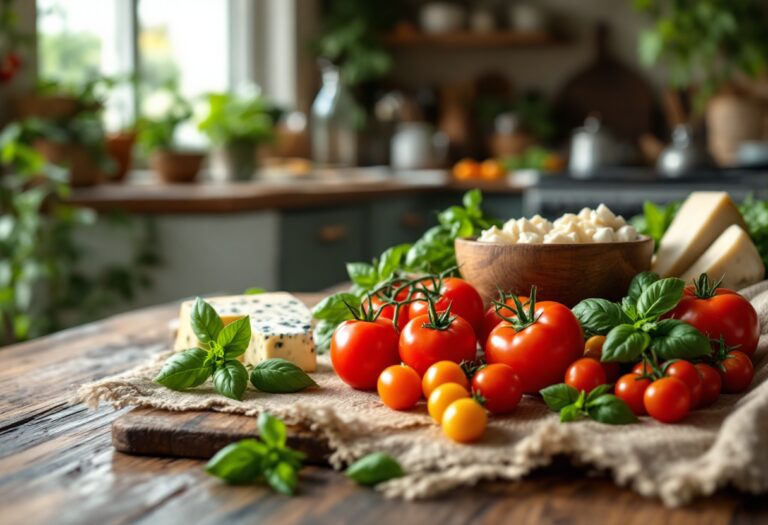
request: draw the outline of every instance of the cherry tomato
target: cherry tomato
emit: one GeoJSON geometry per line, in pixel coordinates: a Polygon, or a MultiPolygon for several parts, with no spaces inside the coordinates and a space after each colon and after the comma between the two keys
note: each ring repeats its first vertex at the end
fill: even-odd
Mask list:
{"type": "Polygon", "coordinates": [[[428,399],[433,390],[439,386],[446,383],[456,383],[462,385],[465,389],[469,389],[469,382],[464,371],[459,364],[452,361],[439,361],[428,368],[422,379],[422,388],[424,397],[428,399]]]}
{"type": "Polygon", "coordinates": [[[460,384],[454,383],[446,383],[437,387],[429,396],[427,404],[428,412],[435,422],[439,424],[442,422],[443,415],[446,409],[456,400],[470,397],[468,390],[460,384]]]}
{"type": "Polygon", "coordinates": [[[442,418],[442,428],[445,435],[454,441],[462,443],[467,443],[476,441],[483,436],[487,423],[487,414],[484,408],[473,399],[458,399],[449,405],[445,411],[442,418]]]}
{"type": "Polygon", "coordinates": [[[719,398],[722,388],[722,380],[721,376],[716,369],[709,365],[703,363],[699,363],[695,365],[702,379],[702,393],[699,405],[701,407],[705,407],[711,405],[719,398]]]}
{"type": "Polygon", "coordinates": [[[696,295],[696,286],[686,286],[683,297],[676,307],[669,313],[668,317],[679,319],[692,325],[712,339],[724,338],[726,345],[736,347],[740,351],[751,357],[757,347],[760,331],[758,316],[754,308],[748,300],[734,291],[718,287],[710,298],[701,298],[696,295]]]}
{"type": "MultiPolygon", "coordinates": [[[[396,306],[389,304],[385,304],[384,299],[376,295],[371,297],[371,303],[375,311],[381,308],[381,312],[379,315],[379,319],[388,319],[393,320],[395,315],[396,306]]],[[[397,330],[402,332],[402,329],[408,321],[408,305],[398,305],[399,310],[397,324],[397,330]]],[[[408,290],[404,290],[397,294],[397,301],[402,301],[406,299],[408,295],[408,290]]],[[[361,303],[363,310],[367,313],[369,306],[367,298],[364,298],[361,303]]]]}
{"type": "Polygon", "coordinates": [[[565,372],[569,366],[583,355],[583,337],[579,322],[570,310],[562,304],[550,301],[534,303],[535,321],[518,331],[511,323],[505,321],[500,324],[490,333],[485,349],[488,363],[503,363],[511,366],[520,378],[524,393],[535,393],[548,386],[561,382],[565,372]]]}
{"type": "Polygon", "coordinates": [[[615,395],[624,401],[637,416],[645,415],[646,411],[643,400],[644,394],[646,390],[652,381],[646,378],[641,378],[640,374],[634,373],[630,373],[622,376],[616,383],[614,389],[615,395]]]}
{"type": "Polygon", "coordinates": [[[335,371],[344,382],[355,389],[366,390],[372,390],[376,388],[378,378],[382,371],[389,366],[400,363],[400,357],[398,351],[398,335],[390,320],[384,319],[379,319],[374,322],[351,320],[345,321],[337,327],[333,334],[331,341],[330,357],[335,371]]]}
{"type": "Polygon", "coordinates": [[[581,358],[570,365],[565,374],[565,383],[579,391],[584,391],[588,393],[598,386],[606,384],[606,374],[599,361],[592,358],[581,358]]]}
{"type": "MultiPolygon", "coordinates": [[[[491,304],[485,313],[478,334],[478,341],[484,349],[489,333],[504,320],[500,317],[496,310],[496,305],[491,304]]],[[[512,317],[514,314],[514,309],[504,307],[500,313],[507,317],[512,317]]],[[[513,298],[507,298],[504,303],[514,308],[515,304],[513,298]]],[[[518,299],[524,304],[528,301],[528,297],[522,296],[518,296],[518,299]]]]}
{"type": "Polygon", "coordinates": [[[493,414],[505,414],[511,412],[520,402],[522,395],[522,390],[519,378],[512,368],[504,364],[499,363],[488,365],[479,370],[474,376],[472,380],[473,391],[484,399],[484,407],[493,414]]]}
{"type": "Polygon", "coordinates": [[[631,372],[641,375],[653,375],[653,370],[650,364],[646,361],[642,361],[635,364],[631,372]]]}
{"type": "Polygon", "coordinates": [[[377,386],[378,394],[385,405],[395,410],[408,410],[414,407],[421,397],[421,379],[413,369],[405,365],[393,365],[386,368],[381,374],[378,379],[377,386]]]}
{"type": "MultiPolygon", "coordinates": [[[[440,297],[434,302],[437,312],[445,311],[450,304],[450,312],[459,316],[468,322],[476,333],[480,332],[484,314],[484,305],[481,297],[474,287],[462,279],[449,277],[442,280],[442,286],[438,292],[440,297]]],[[[426,314],[429,308],[426,300],[412,302],[409,307],[409,319],[426,314]]],[[[435,287],[431,281],[427,281],[423,284],[429,291],[435,287]]],[[[415,299],[424,295],[416,293],[415,299]]]]}
{"type": "Polygon", "coordinates": [[[671,423],[676,422],[684,418],[689,412],[691,408],[691,395],[690,390],[684,382],[676,377],[664,377],[651,383],[645,391],[643,399],[645,408],[648,414],[655,419],[664,423],[671,423]]]}
{"type": "Polygon", "coordinates": [[[584,357],[592,358],[599,361],[605,373],[607,383],[613,383],[621,376],[621,365],[617,362],[602,362],[602,349],[607,336],[597,335],[591,337],[585,342],[584,351],[584,357]]]}
{"type": "Polygon", "coordinates": [[[734,350],[729,352],[719,365],[723,368],[719,370],[722,381],[722,391],[726,393],[739,393],[745,391],[750,385],[753,379],[754,373],[753,364],[747,355],[742,352],[734,350]]]}
{"type": "Polygon", "coordinates": [[[435,363],[446,360],[457,363],[474,360],[476,353],[476,337],[471,325],[461,317],[454,317],[449,327],[444,329],[438,329],[429,326],[430,320],[428,314],[411,319],[401,332],[399,346],[399,355],[403,362],[416,370],[420,375],[424,375],[429,367],[435,363]]]}
{"type": "Polygon", "coordinates": [[[702,397],[703,391],[703,382],[698,370],[692,363],[684,360],[678,360],[666,367],[665,375],[671,377],[676,377],[684,382],[689,388],[691,395],[691,409],[698,407],[702,397]]]}

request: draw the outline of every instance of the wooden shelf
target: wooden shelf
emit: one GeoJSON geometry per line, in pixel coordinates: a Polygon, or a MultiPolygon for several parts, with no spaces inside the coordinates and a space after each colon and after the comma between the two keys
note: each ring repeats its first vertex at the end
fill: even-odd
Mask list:
{"type": "Polygon", "coordinates": [[[382,41],[386,46],[394,48],[415,48],[419,47],[446,48],[474,48],[481,49],[494,48],[541,47],[554,45],[562,43],[562,39],[549,32],[521,32],[499,31],[484,33],[465,31],[433,34],[416,32],[391,33],[383,36],[382,41]]]}

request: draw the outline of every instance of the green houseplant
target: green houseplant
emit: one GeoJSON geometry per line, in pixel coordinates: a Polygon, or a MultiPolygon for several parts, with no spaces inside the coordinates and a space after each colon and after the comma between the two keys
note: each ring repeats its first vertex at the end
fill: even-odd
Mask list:
{"type": "Polygon", "coordinates": [[[199,124],[199,128],[209,139],[216,150],[214,175],[225,180],[247,180],[252,177],[256,166],[256,148],[258,144],[272,140],[274,133],[274,126],[280,114],[279,110],[263,97],[257,89],[249,93],[240,94],[226,93],[211,93],[207,95],[208,112],[199,124]]]}
{"type": "Polygon", "coordinates": [[[175,144],[175,135],[178,127],[191,119],[193,113],[191,105],[179,92],[175,85],[169,84],[165,93],[168,98],[168,105],[158,116],[154,117],[145,116],[138,120],[138,141],[143,152],[149,156],[149,162],[154,171],[166,182],[190,182],[194,180],[200,170],[204,156],[197,152],[183,150],[175,144]]]}

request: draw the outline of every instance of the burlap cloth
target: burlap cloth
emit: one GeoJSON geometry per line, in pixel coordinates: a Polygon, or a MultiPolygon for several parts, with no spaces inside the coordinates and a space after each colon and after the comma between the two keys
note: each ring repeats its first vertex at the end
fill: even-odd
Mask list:
{"type": "Polygon", "coordinates": [[[329,442],[333,451],[331,462],[337,469],[373,451],[386,451],[398,459],[408,474],[378,486],[388,496],[410,499],[429,497],[461,485],[472,485],[482,480],[496,479],[517,480],[536,468],[546,465],[557,455],[567,455],[575,464],[592,466],[610,472],[616,483],[628,486],[643,495],[660,497],[667,506],[681,505],[696,497],[707,495],[726,485],[754,493],[768,491],[768,381],[768,358],[768,280],[742,291],[752,302],[759,313],[763,333],[755,360],[755,378],[751,389],[744,395],[724,395],[711,407],[693,412],[682,422],[666,426],[644,416],[636,425],[610,426],[588,421],[563,424],[536,398],[525,398],[511,416],[491,418],[484,440],[474,445],[459,445],[447,440],[426,413],[424,402],[411,412],[395,412],[383,406],[375,394],[348,389],[333,373],[327,357],[320,357],[319,372],[313,375],[321,388],[294,394],[263,394],[250,387],[242,403],[224,398],[205,386],[183,393],[171,391],[150,381],[170,353],[165,350],[150,362],[123,374],[85,385],[77,392],[81,400],[93,406],[101,400],[118,407],[139,406],[179,411],[209,410],[255,416],[265,410],[289,423],[304,423],[329,442]]]}

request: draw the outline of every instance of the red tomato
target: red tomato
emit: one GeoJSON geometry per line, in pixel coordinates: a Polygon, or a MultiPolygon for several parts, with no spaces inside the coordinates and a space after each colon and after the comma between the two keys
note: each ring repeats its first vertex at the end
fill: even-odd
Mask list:
{"type": "Polygon", "coordinates": [[[720,364],[722,368],[719,372],[722,380],[722,391],[726,393],[739,393],[745,391],[751,384],[754,374],[753,364],[747,355],[742,352],[734,350],[729,352],[720,364]]]}
{"type": "Polygon", "coordinates": [[[758,316],[754,308],[747,299],[735,292],[724,288],[717,288],[712,297],[706,298],[698,297],[694,286],[687,286],[684,295],[679,304],[667,316],[679,319],[692,325],[712,339],[724,338],[726,345],[730,347],[736,347],[742,352],[751,357],[757,347],[760,331],[758,316]]]}
{"type": "Polygon", "coordinates": [[[421,397],[421,379],[417,373],[410,367],[403,365],[393,365],[386,368],[381,374],[378,379],[377,388],[378,393],[383,403],[394,410],[408,410],[414,407],[421,397]]]}
{"type": "Polygon", "coordinates": [[[351,320],[345,321],[337,327],[333,334],[331,341],[330,357],[335,371],[344,382],[355,389],[366,390],[372,390],[376,388],[379,376],[383,370],[389,366],[401,363],[398,351],[398,335],[389,319],[379,319],[374,322],[351,320]]]}
{"type": "Polygon", "coordinates": [[[716,369],[709,365],[703,363],[699,363],[695,365],[702,379],[702,393],[699,407],[705,407],[711,405],[719,398],[722,388],[722,380],[721,376],[716,369]]]}
{"type": "MultiPolygon", "coordinates": [[[[480,332],[484,314],[484,308],[482,299],[474,287],[462,279],[449,277],[442,280],[442,286],[439,292],[439,297],[434,306],[438,312],[444,311],[450,306],[451,313],[460,316],[468,322],[476,333],[480,332]]],[[[428,304],[425,300],[412,302],[409,307],[409,320],[428,312],[428,304]]],[[[423,284],[429,291],[435,287],[430,280],[423,284]]],[[[416,293],[414,297],[419,297],[423,295],[416,293]]]]}
{"type": "Polygon", "coordinates": [[[689,388],[691,395],[691,409],[698,407],[703,394],[703,383],[702,378],[697,368],[690,362],[683,360],[678,360],[666,367],[665,375],[671,377],[676,377],[684,382],[689,388]]]}
{"type": "Polygon", "coordinates": [[[523,394],[519,378],[512,368],[504,364],[497,363],[488,365],[480,369],[474,376],[472,380],[473,392],[482,396],[485,408],[493,414],[505,414],[511,412],[519,403],[523,394]]]}
{"type": "Polygon", "coordinates": [[[598,386],[606,384],[606,374],[599,361],[592,358],[581,358],[570,365],[565,374],[565,383],[579,391],[584,391],[588,393],[598,386]]]}
{"type": "Polygon", "coordinates": [[[675,377],[664,377],[651,383],[645,391],[643,400],[646,411],[650,416],[659,421],[665,423],[671,423],[676,422],[684,418],[689,412],[691,408],[691,395],[690,390],[686,384],[681,380],[675,377]]]}
{"type": "Polygon", "coordinates": [[[571,311],[562,304],[550,301],[534,303],[535,321],[518,331],[511,323],[505,321],[500,324],[490,333],[485,350],[488,363],[503,363],[511,366],[520,378],[524,393],[535,393],[548,386],[561,382],[567,368],[583,354],[584,342],[580,324],[571,311]]]}
{"type": "Polygon", "coordinates": [[[621,377],[616,383],[614,390],[616,396],[624,401],[637,416],[646,414],[645,406],[643,400],[644,395],[646,390],[651,383],[649,379],[645,378],[641,378],[640,374],[634,373],[629,373],[621,377]]]}
{"type": "Polygon", "coordinates": [[[411,319],[400,334],[399,347],[399,355],[403,362],[417,371],[419,375],[423,376],[429,367],[438,361],[451,361],[458,363],[475,360],[477,344],[475,334],[470,324],[458,315],[454,317],[448,328],[438,329],[428,326],[430,322],[429,315],[422,315],[411,319]]]}
{"type": "Polygon", "coordinates": [[[653,369],[647,361],[642,361],[637,363],[636,363],[632,369],[632,372],[641,375],[653,375],[653,369]]]}
{"type": "MultiPolygon", "coordinates": [[[[503,321],[496,311],[496,304],[491,304],[485,313],[477,335],[479,344],[484,348],[489,334],[495,327],[503,321]]],[[[505,308],[500,312],[506,317],[510,317],[514,315],[514,310],[511,308],[505,308]]],[[[515,306],[514,299],[509,298],[505,300],[505,304],[513,307],[515,306]]],[[[524,304],[528,301],[528,297],[522,296],[518,296],[519,300],[524,304]]]]}
{"type": "MultiPolygon", "coordinates": [[[[379,315],[379,319],[388,319],[393,320],[395,315],[396,307],[390,304],[385,304],[384,300],[378,296],[371,296],[371,303],[375,312],[381,307],[381,312],[379,315]]],[[[400,332],[408,321],[408,305],[399,305],[399,310],[397,324],[397,330],[400,332]]],[[[408,293],[407,289],[398,294],[397,299],[399,301],[406,300],[408,293]]],[[[367,298],[362,299],[362,308],[367,314],[369,306],[367,298]]]]}

